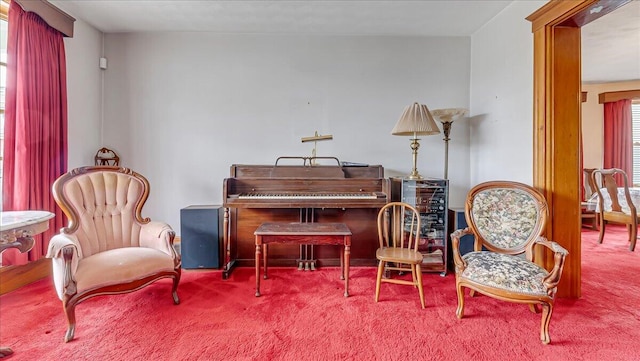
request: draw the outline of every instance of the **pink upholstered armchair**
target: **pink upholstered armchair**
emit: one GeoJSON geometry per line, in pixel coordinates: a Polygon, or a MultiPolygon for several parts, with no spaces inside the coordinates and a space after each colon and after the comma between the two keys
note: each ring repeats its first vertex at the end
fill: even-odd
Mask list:
{"type": "Polygon", "coordinates": [[[68,226],[61,229],[60,233],[51,239],[47,256],[52,258],[54,286],[63,305],[68,324],[65,343],[73,339],[75,330],[75,307],[78,303],[95,296],[125,293],[140,289],[162,278],[173,278],[172,291],[173,303],[179,304],[177,289],[181,274],[180,259],[173,247],[175,233],[168,224],[160,222],[153,222],[148,218],[142,218],[141,210],[149,194],[149,183],[143,176],[129,169],[109,166],[91,166],[74,169],[58,178],[53,186],[53,197],[69,219],[68,226]]]}

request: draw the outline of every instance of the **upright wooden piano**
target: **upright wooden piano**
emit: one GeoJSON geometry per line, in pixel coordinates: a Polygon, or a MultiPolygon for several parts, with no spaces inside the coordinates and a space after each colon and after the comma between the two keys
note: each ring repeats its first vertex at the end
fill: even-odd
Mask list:
{"type": "MultiPolygon", "coordinates": [[[[351,265],[375,265],[375,251],[378,246],[376,217],[379,209],[390,200],[390,188],[388,180],[384,178],[384,168],[378,165],[343,166],[335,157],[336,165],[313,165],[314,159],[306,157],[280,157],[274,165],[231,165],[230,178],[224,179],[223,194],[224,220],[223,224],[224,256],[223,278],[228,278],[234,266],[253,266],[255,257],[255,241],[254,232],[261,223],[269,221],[286,222],[333,222],[344,223],[352,230],[351,265]],[[283,158],[288,161],[292,158],[301,160],[303,165],[281,165],[283,158]]],[[[315,269],[316,261],[321,265],[339,265],[339,251],[336,247],[304,245],[300,246],[283,244],[269,250],[269,263],[274,266],[297,266],[302,269],[315,269]]]]}

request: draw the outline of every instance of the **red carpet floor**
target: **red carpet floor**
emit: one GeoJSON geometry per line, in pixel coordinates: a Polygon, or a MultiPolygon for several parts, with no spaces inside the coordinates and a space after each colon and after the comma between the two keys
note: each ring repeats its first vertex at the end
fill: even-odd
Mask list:
{"type": "Polygon", "coordinates": [[[7,360],[330,360],[640,360],[640,249],[630,253],[622,228],[610,226],[604,244],[597,245],[597,231],[585,231],[583,235],[583,298],[576,300],[558,299],[550,325],[551,344],[543,345],[539,340],[540,315],[531,313],[527,306],[498,301],[484,296],[466,299],[466,317],[459,321],[455,316],[456,298],[453,275],[424,274],[427,308],[421,310],[417,290],[406,286],[383,284],[380,303],[373,301],[375,268],[352,268],[349,299],[343,297],[343,284],[338,278],[338,268],[326,268],[311,272],[298,271],[294,268],[270,269],[270,279],[261,282],[262,298],[254,297],[255,276],[252,268],[237,268],[229,280],[222,281],[220,271],[184,271],[179,290],[181,305],[172,305],[169,281],[161,281],[135,293],[94,298],[77,306],[76,339],[69,343],[63,342],[66,325],[60,301],[56,298],[50,278],[42,280],[0,297],[0,344],[10,347],[16,352],[7,360]]]}

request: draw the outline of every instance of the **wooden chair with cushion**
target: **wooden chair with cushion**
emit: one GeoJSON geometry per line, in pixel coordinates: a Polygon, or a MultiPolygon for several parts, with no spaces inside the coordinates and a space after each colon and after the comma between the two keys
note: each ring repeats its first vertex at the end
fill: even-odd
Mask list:
{"type": "Polygon", "coordinates": [[[149,182],[141,175],[129,169],[110,166],[89,166],[75,169],[59,177],[53,185],[53,197],[68,218],[68,225],[51,239],[47,256],[52,258],[54,286],[62,302],[68,325],[65,342],[73,340],[75,331],[75,306],[81,302],[96,296],[126,293],[140,289],[160,279],[172,278],[172,297],[175,304],[179,303],[177,289],[181,274],[180,259],[173,247],[175,233],[167,223],[153,222],[148,218],[142,218],[142,208],[149,195],[149,182]]]}
{"type": "Polygon", "coordinates": [[[592,179],[594,183],[598,183],[602,185],[602,189],[596,188],[598,199],[597,211],[599,215],[599,226],[600,230],[598,243],[602,243],[604,236],[606,223],[609,222],[624,224],[627,226],[629,238],[629,250],[634,251],[637,238],[638,214],[636,204],[640,204],[640,191],[630,189],[627,174],[622,169],[612,168],[610,169],[599,169],[594,171],[592,175],[592,179]]]}
{"type": "Polygon", "coordinates": [[[588,202],[597,191],[597,187],[594,180],[592,176],[593,171],[595,171],[595,168],[583,168],[584,198],[581,204],[581,224],[583,227],[588,226],[597,231],[599,220],[598,214],[595,207],[588,202]]]}
{"type": "Polygon", "coordinates": [[[480,183],[468,192],[465,207],[465,214],[468,228],[457,230],[451,235],[455,268],[458,303],[456,314],[460,320],[464,316],[464,288],[470,289],[471,297],[476,292],[501,300],[529,304],[531,310],[537,313],[542,307],[542,318],[540,332],[540,340],[546,344],[550,342],[549,325],[558,283],[561,277],[565,258],[568,253],[563,247],[542,237],[548,215],[547,203],[542,195],[532,187],[521,183],[505,181],[480,183]],[[534,262],[534,248],[537,244],[544,246],[553,251],[554,267],[549,271],[534,262]],[[474,251],[461,255],[459,250],[460,238],[468,234],[475,235],[474,251]]]}
{"type": "Polygon", "coordinates": [[[421,264],[424,256],[417,250],[420,239],[420,231],[421,225],[419,213],[416,208],[408,204],[400,202],[391,202],[382,207],[378,214],[377,222],[379,241],[379,247],[376,251],[376,257],[379,263],[377,273],[375,295],[375,301],[378,302],[382,282],[405,285],[410,285],[418,288],[422,308],[425,308],[424,294],[422,280],[421,264]],[[394,278],[390,271],[411,272],[411,280],[398,277],[394,278]]]}

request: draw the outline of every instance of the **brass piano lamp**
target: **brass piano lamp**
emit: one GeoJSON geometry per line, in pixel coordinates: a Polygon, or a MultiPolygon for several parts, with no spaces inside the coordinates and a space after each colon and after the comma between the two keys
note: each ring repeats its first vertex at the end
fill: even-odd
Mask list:
{"type": "Polygon", "coordinates": [[[467,113],[467,109],[459,108],[450,108],[448,109],[437,109],[432,112],[433,116],[441,122],[443,126],[445,149],[444,172],[444,179],[448,179],[448,144],[450,139],[449,137],[452,123],[456,120],[460,119],[467,113]]]}
{"type": "Polygon", "coordinates": [[[422,179],[422,178],[417,169],[417,158],[419,143],[418,135],[430,135],[439,134],[440,132],[429,110],[426,105],[419,104],[416,102],[404,109],[404,112],[392,130],[392,135],[412,136],[410,148],[411,146],[413,157],[413,168],[411,174],[406,177],[410,179],[422,179]]]}
{"type": "Polygon", "coordinates": [[[315,165],[315,161],[317,150],[317,141],[330,140],[334,139],[332,135],[319,135],[317,131],[316,130],[314,136],[301,138],[301,142],[303,143],[308,142],[314,142],[314,147],[312,151],[312,155],[311,157],[312,161],[312,165],[315,165]]]}

